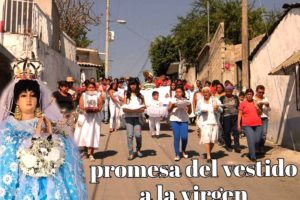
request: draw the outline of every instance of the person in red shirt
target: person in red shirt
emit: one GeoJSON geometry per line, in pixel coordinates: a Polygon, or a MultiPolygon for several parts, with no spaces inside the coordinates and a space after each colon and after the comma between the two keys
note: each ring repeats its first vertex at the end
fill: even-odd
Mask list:
{"type": "Polygon", "coordinates": [[[246,97],[245,101],[241,102],[239,106],[238,120],[237,125],[238,127],[238,131],[241,132],[241,119],[242,121],[242,126],[247,138],[247,140],[249,151],[249,159],[252,161],[256,161],[256,150],[259,146],[261,144],[261,140],[263,132],[262,121],[260,115],[260,107],[256,104],[254,100],[253,101],[254,91],[251,89],[247,89],[245,93],[246,97]]]}

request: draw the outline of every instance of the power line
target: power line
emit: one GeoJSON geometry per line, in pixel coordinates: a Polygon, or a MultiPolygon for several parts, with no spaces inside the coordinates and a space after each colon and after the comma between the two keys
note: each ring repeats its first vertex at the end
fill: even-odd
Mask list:
{"type": "Polygon", "coordinates": [[[139,37],[140,38],[144,40],[144,41],[151,42],[151,41],[143,36],[137,32],[135,31],[126,24],[125,26],[127,29],[129,31],[133,33],[139,37]]]}

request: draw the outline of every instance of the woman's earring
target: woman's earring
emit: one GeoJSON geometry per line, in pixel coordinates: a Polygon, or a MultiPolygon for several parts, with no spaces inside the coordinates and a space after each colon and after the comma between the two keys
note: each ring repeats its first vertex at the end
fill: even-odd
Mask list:
{"type": "Polygon", "coordinates": [[[35,117],[37,118],[41,118],[42,116],[42,112],[40,108],[36,108],[35,111],[35,117]]]}
{"type": "Polygon", "coordinates": [[[20,120],[22,119],[22,114],[20,109],[18,105],[16,105],[15,111],[14,115],[15,119],[20,120]]]}

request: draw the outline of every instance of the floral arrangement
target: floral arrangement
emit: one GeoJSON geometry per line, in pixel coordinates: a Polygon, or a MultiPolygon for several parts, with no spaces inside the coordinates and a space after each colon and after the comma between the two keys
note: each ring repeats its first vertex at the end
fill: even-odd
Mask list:
{"type": "Polygon", "coordinates": [[[24,174],[29,176],[36,177],[47,177],[55,174],[59,168],[64,162],[65,158],[64,149],[64,145],[60,138],[50,135],[46,138],[33,138],[25,140],[20,146],[17,152],[17,157],[19,160],[19,164],[20,168],[24,174]]]}

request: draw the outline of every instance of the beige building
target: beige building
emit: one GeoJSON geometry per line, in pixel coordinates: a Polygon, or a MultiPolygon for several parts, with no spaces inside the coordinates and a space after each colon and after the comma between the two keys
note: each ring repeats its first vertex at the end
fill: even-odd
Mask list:
{"type": "Polygon", "coordinates": [[[75,42],[59,29],[59,16],[57,7],[54,0],[0,0],[0,43],[17,59],[22,59],[26,58],[38,60],[42,65],[41,78],[54,91],[57,87],[57,81],[61,80],[65,80],[67,76],[71,76],[76,80],[80,80],[80,68],[76,62],[76,46],[75,42]]]}
{"type": "MultiPolygon", "coordinates": [[[[197,80],[205,81],[207,80],[211,81],[215,80],[219,80],[224,83],[226,79],[230,81],[239,87],[241,84],[241,71],[242,67],[241,62],[242,58],[241,49],[241,44],[235,45],[229,45],[225,43],[224,32],[224,23],[220,23],[220,24],[215,33],[213,38],[210,43],[206,44],[199,53],[197,59],[197,64],[196,68],[197,80]]],[[[262,39],[263,35],[260,35],[250,41],[250,52],[252,52],[255,47],[259,42],[262,39]]]]}
{"type": "Polygon", "coordinates": [[[295,150],[300,150],[300,128],[299,124],[300,120],[300,76],[299,72],[300,54],[300,3],[290,5],[284,4],[285,12],[278,22],[274,25],[258,45],[250,56],[251,61],[250,65],[251,75],[251,87],[255,89],[257,85],[264,85],[266,88],[266,95],[270,102],[271,109],[269,127],[267,138],[277,144],[285,146],[295,150]]]}
{"type": "Polygon", "coordinates": [[[76,51],[77,60],[77,64],[80,66],[81,82],[82,82],[91,78],[97,78],[97,70],[103,69],[103,67],[101,64],[101,62],[98,50],[97,49],[81,48],[77,48],[76,51]]]}

